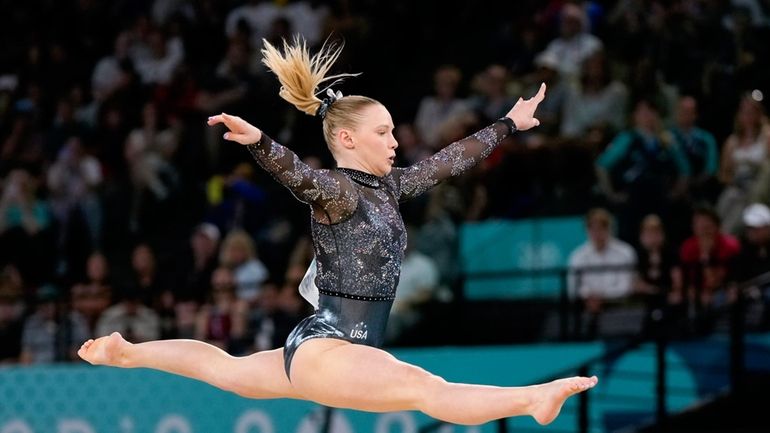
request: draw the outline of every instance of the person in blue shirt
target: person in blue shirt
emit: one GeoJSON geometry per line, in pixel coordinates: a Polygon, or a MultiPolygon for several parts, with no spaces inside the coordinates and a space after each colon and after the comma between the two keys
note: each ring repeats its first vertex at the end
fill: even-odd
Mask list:
{"type": "Polygon", "coordinates": [[[689,162],[672,133],[664,128],[661,118],[661,112],[654,100],[649,98],[640,98],[634,105],[632,116],[632,127],[617,134],[608,146],[598,157],[596,161],[597,180],[600,191],[618,214],[618,237],[627,242],[635,244],[637,231],[642,218],[649,213],[656,213],[664,219],[673,212],[674,205],[683,202],[691,170],[689,162]]]}
{"type": "Polygon", "coordinates": [[[679,98],[674,124],[669,129],[688,160],[691,171],[688,194],[692,200],[715,203],[719,192],[718,172],[719,166],[719,149],[714,135],[710,132],[697,126],[698,112],[698,101],[694,96],[684,95],[679,98]]]}

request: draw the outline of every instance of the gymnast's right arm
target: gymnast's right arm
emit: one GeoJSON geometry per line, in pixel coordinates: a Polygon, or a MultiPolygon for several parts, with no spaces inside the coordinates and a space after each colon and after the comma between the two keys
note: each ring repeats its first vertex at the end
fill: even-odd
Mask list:
{"type": "Polygon", "coordinates": [[[224,135],[225,139],[245,145],[259,165],[268,172],[280,183],[289,189],[300,200],[312,205],[316,211],[323,210],[322,214],[326,214],[330,223],[343,219],[355,209],[348,209],[344,204],[356,203],[348,197],[353,194],[352,187],[344,177],[327,169],[314,169],[302,162],[296,154],[289,149],[277,143],[257,128],[239,117],[223,114],[209,117],[208,124],[213,125],[222,123],[231,130],[224,135]]]}

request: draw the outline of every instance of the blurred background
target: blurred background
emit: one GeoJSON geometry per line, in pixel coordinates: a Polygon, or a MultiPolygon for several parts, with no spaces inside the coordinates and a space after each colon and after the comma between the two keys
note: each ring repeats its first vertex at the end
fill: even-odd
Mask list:
{"type": "Polygon", "coordinates": [[[294,324],[313,311],[296,290],[313,256],[307,208],[255,164],[244,147],[222,140],[222,127],[206,127],[206,117],[222,112],[239,115],[287,146],[313,167],[333,167],[318,121],[278,98],[278,81],[261,63],[262,38],[275,44],[301,33],[315,52],[327,40],[345,43],[333,73],[363,73],[335,87],[345,94],[365,94],[381,101],[393,115],[400,167],[412,164],[502,117],[519,97],[531,97],[543,81],[549,90],[537,113],[541,127],[509,137],[480,165],[401,207],[410,236],[388,334],[388,351],[458,381],[521,385],[577,373],[599,374],[601,386],[567,405],[551,431],[670,431],[767,432],[759,417],[770,366],[770,129],[767,113],[770,90],[770,0],[438,1],[29,0],[21,3],[2,0],[0,22],[0,397],[0,432],[191,431],[420,432],[541,430],[529,421],[516,419],[461,429],[412,414],[372,415],[330,410],[303,403],[245,401],[198,384],[147,372],[119,372],[86,366],[75,354],[82,341],[118,330],[131,342],[191,337],[218,345],[235,356],[281,347],[294,324]]]}

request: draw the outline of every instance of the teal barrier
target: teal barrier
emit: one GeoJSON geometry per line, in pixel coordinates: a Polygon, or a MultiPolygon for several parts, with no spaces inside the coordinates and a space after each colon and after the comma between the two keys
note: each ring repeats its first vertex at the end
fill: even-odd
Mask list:
{"type": "MultiPolygon", "coordinates": [[[[313,403],[290,400],[251,400],[221,391],[201,382],[145,369],[130,370],[82,365],[0,368],[0,433],[319,433],[323,419],[323,408],[313,403]]],[[[423,367],[451,381],[506,386],[528,385],[580,364],[605,352],[604,344],[588,343],[528,345],[505,347],[403,349],[391,351],[400,359],[423,367]]],[[[598,364],[589,372],[600,377],[600,386],[590,391],[590,432],[601,433],[652,417],[655,405],[655,347],[648,343],[607,364],[598,364]]],[[[727,375],[706,389],[691,367],[709,357],[725,357],[724,347],[716,340],[671,345],[667,353],[668,385],[674,390],[667,401],[672,412],[686,407],[706,392],[727,384],[727,375]]],[[[435,423],[433,419],[416,412],[378,414],[346,410],[335,411],[332,433],[416,433],[420,427],[435,423]]],[[[549,429],[575,432],[577,398],[571,398],[549,429]]],[[[493,433],[497,431],[494,422],[480,426],[442,426],[437,433],[493,433]]],[[[507,420],[512,432],[522,428],[541,428],[527,416],[507,420]]],[[[767,354],[767,339],[760,350],[767,354]]]]}
{"type": "MultiPolygon", "coordinates": [[[[566,267],[570,253],[586,239],[585,230],[582,216],[571,217],[517,220],[495,220],[476,223],[466,223],[460,229],[460,259],[463,272],[471,274],[481,272],[504,272],[512,270],[533,270],[566,267]]],[[[561,282],[559,275],[543,276],[512,276],[478,279],[470,278],[465,281],[464,292],[467,299],[520,299],[545,298],[558,299],[561,282]]]]}

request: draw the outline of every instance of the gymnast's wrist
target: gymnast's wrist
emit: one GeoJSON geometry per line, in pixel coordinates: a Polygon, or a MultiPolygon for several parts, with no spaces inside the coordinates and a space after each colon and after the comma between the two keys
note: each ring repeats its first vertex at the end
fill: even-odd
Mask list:
{"type": "Polygon", "coordinates": [[[507,127],[506,136],[510,136],[511,135],[517,131],[517,128],[514,121],[510,118],[506,116],[504,116],[496,121],[503,124],[507,127]]]}

